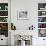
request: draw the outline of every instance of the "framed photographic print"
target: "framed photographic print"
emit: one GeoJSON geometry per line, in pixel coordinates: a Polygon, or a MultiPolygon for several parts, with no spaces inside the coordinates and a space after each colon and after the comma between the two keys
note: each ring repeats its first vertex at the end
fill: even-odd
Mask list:
{"type": "Polygon", "coordinates": [[[46,29],[39,29],[39,37],[46,37],[46,29]]]}
{"type": "Polygon", "coordinates": [[[23,20],[23,19],[27,20],[28,18],[28,11],[23,10],[19,10],[21,11],[18,11],[17,16],[18,14],[17,19],[19,20],[23,20]]]}

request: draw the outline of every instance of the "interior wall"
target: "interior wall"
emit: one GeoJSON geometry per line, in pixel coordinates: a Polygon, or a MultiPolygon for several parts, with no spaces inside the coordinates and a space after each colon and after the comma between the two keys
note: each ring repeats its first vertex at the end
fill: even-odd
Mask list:
{"type": "MultiPolygon", "coordinates": [[[[38,28],[38,18],[37,17],[38,17],[38,3],[45,3],[46,2],[46,0],[11,0],[11,21],[13,23],[16,25],[17,30],[27,30],[29,26],[31,26],[33,24],[35,26],[35,32],[37,33],[34,36],[38,35],[38,30],[37,29],[38,28]],[[18,13],[20,10],[25,10],[28,11],[28,20],[17,20],[17,15],[18,15],[18,13]]],[[[33,44],[34,46],[40,46],[40,44],[42,44],[43,43],[43,39],[42,38],[38,38],[36,37],[36,38],[34,37],[32,41],[33,41],[33,44]],[[40,43],[40,44],[37,43],[40,43]],[[42,39],[42,40],[41,39],[42,39]],[[41,41],[40,41],[41,40],[41,41]],[[36,42],[35,41],[36,41],[36,42]]],[[[18,31],[19,32],[19,31],[18,31]]],[[[34,33],[33,33],[34,34],[34,33]]]]}
{"type": "Polygon", "coordinates": [[[34,25],[36,33],[37,31],[38,33],[37,27],[38,29],[38,3],[45,3],[46,1],[46,0],[11,0],[11,22],[15,24],[13,25],[15,25],[17,30],[25,30],[29,29],[29,26],[34,25]],[[22,10],[23,12],[23,10],[28,12],[28,20],[18,20],[18,18],[17,18],[19,14],[19,10],[20,12],[22,10]]]}
{"type": "Polygon", "coordinates": [[[11,11],[12,9],[11,13],[12,17],[11,16],[12,23],[13,21],[16,26],[16,29],[19,30],[25,30],[29,28],[29,26],[34,25],[36,28],[37,26],[36,27],[37,23],[36,25],[37,21],[37,2],[36,1],[28,0],[14,0],[16,1],[12,1],[11,6],[11,11]],[[28,12],[28,20],[16,20],[19,18],[17,18],[19,14],[19,10],[20,12],[22,10],[23,12],[23,10],[28,12]],[[14,4],[14,2],[15,2],[15,3],[14,4]],[[32,4],[32,2],[33,2],[33,3],[32,4]]]}

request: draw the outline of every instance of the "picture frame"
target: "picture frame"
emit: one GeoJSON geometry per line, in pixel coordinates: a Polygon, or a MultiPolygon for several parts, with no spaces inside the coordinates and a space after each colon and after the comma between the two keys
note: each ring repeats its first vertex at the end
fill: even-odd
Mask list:
{"type": "Polygon", "coordinates": [[[39,37],[46,37],[46,29],[39,29],[39,37]]]}
{"type": "Polygon", "coordinates": [[[17,19],[20,20],[28,20],[28,11],[24,10],[18,10],[17,13],[17,19]]]}

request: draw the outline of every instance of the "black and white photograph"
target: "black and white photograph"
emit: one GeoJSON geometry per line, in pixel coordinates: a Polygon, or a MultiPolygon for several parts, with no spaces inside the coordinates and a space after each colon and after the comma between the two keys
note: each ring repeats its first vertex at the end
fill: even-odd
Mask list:
{"type": "Polygon", "coordinates": [[[18,15],[17,13],[18,17],[17,15],[18,19],[22,20],[23,19],[28,19],[28,11],[25,11],[22,10],[18,11],[18,15]]]}

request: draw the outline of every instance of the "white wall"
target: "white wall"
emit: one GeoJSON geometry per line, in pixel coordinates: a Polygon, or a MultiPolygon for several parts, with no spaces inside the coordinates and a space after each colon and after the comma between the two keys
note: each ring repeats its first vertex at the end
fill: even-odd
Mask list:
{"type": "MultiPolygon", "coordinates": [[[[16,28],[18,29],[16,30],[17,31],[17,30],[23,30],[23,31],[26,30],[28,27],[33,24],[35,26],[35,32],[37,33],[34,36],[38,36],[38,30],[37,30],[37,27],[38,27],[38,18],[37,17],[38,17],[38,3],[45,3],[46,2],[46,0],[11,0],[11,22],[13,22],[16,25],[16,28]],[[17,14],[19,10],[25,10],[28,11],[28,20],[17,20],[17,16],[18,14],[17,14]]],[[[38,45],[38,41],[40,43],[44,42],[41,39],[43,38],[39,38],[37,40],[35,38],[33,38],[33,45],[36,46],[38,45]],[[40,40],[41,40],[41,41],[40,40]],[[42,41],[42,42],[41,41],[42,41]]],[[[36,38],[38,38],[36,37],[36,38]]],[[[19,32],[19,31],[18,32],[19,32]]],[[[33,33],[34,34],[34,33],[33,33]]]]}
{"type": "Polygon", "coordinates": [[[37,30],[37,26],[38,20],[37,22],[38,10],[37,12],[38,8],[38,3],[42,2],[41,3],[43,2],[44,4],[46,1],[46,0],[11,0],[11,22],[13,22],[16,26],[17,30],[20,30],[18,29],[23,30],[21,29],[26,30],[26,28],[27,28],[33,24],[36,28],[37,30]],[[28,20],[17,20],[17,17],[18,13],[21,9],[22,10],[28,11],[28,20]]]}
{"type": "Polygon", "coordinates": [[[36,22],[37,24],[37,15],[36,17],[37,13],[37,1],[35,4],[35,1],[27,0],[17,0],[10,2],[12,3],[11,6],[12,4],[11,9],[12,9],[11,13],[12,17],[11,16],[12,22],[14,22],[15,23],[17,30],[26,30],[28,27],[32,25],[32,24],[36,26],[34,23],[36,22]],[[28,11],[28,20],[17,20],[17,17],[18,13],[21,9],[22,10],[28,11]],[[14,2],[15,2],[15,3],[14,4],[14,2]],[[33,2],[33,3],[32,4],[32,2],[33,2]]]}

